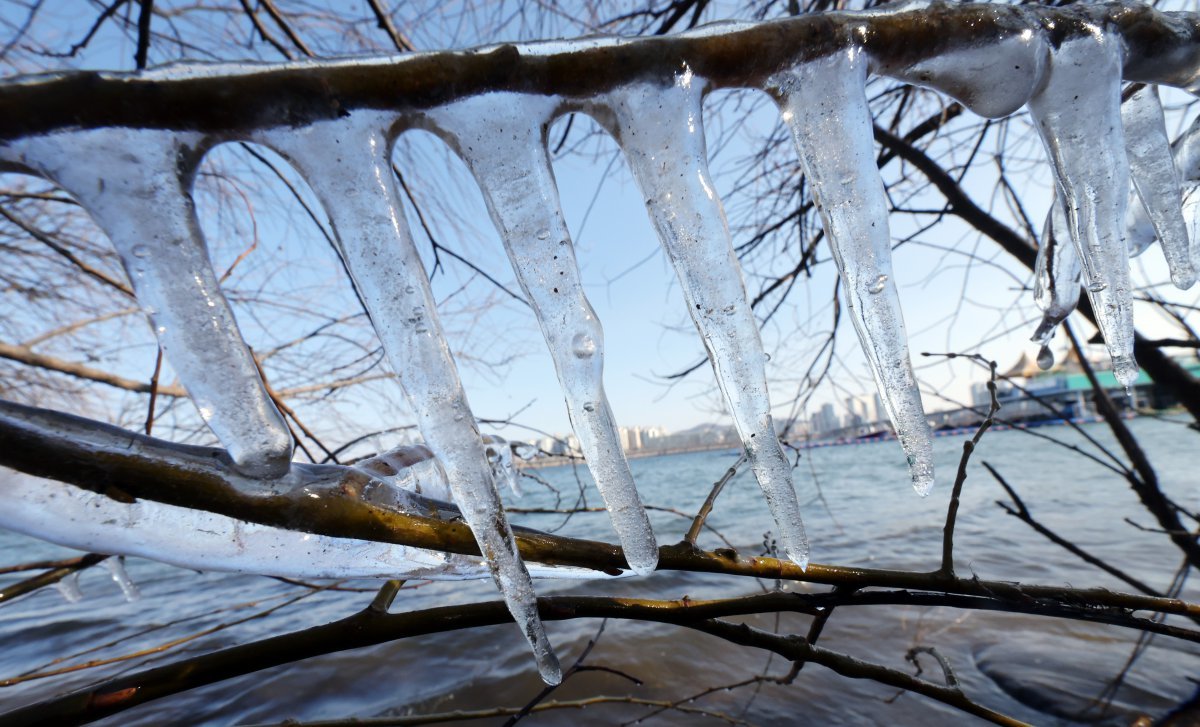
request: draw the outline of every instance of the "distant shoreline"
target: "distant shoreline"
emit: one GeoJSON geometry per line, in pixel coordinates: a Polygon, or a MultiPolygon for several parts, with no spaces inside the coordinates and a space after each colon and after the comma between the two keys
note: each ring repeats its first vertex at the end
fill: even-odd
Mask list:
{"type": "MultiPolygon", "coordinates": [[[[894,433],[887,431],[878,434],[854,438],[843,438],[801,441],[790,441],[789,445],[801,450],[879,443],[897,440],[894,433]]],[[[735,454],[741,449],[737,443],[714,443],[677,448],[648,450],[638,450],[626,453],[627,460],[703,452],[727,450],[735,454]]],[[[1061,426],[1069,424],[1087,424],[1104,422],[1101,416],[1087,416],[1083,417],[1044,419],[1010,423],[994,423],[990,429],[996,431],[1032,429],[1047,426],[1061,426]]],[[[548,456],[534,460],[522,460],[518,463],[521,468],[539,469],[586,463],[582,457],[548,456]]],[[[975,425],[934,430],[932,435],[937,438],[974,433],[979,427],[975,425]]],[[[1122,412],[1122,418],[1131,419],[1139,415],[1133,412],[1122,412]]]]}

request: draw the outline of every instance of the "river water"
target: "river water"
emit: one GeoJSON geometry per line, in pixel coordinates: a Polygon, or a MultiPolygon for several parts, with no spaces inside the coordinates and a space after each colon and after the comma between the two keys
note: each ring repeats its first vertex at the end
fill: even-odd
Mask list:
{"type": "MultiPolygon", "coordinates": [[[[1160,714],[1192,693],[1200,664],[1200,647],[1157,636],[1137,661],[1107,712],[1080,715],[1130,657],[1138,635],[1128,630],[1019,615],[891,606],[842,609],[831,618],[820,643],[828,648],[911,672],[903,656],[912,646],[937,646],[975,701],[1035,724],[1128,724],[1141,713],[1160,714]]],[[[507,625],[420,638],[308,660],[153,702],[104,721],[110,725],[233,724],[428,713],[523,705],[542,687],[516,628],[507,625]]],[[[973,459],[958,520],[957,570],[980,578],[1130,589],[1049,542],[995,505],[1005,493],[978,463],[986,459],[1017,489],[1037,518],[1082,547],[1165,591],[1181,560],[1162,535],[1137,529],[1123,520],[1154,526],[1123,479],[1060,445],[1020,431],[988,432],[973,459]]],[[[186,571],[132,558],[126,566],[143,597],[128,603],[103,568],[87,570],[79,580],[85,599],[72,604],[51,588],[0,606],[0,679],[9,679],[62,657],[117,641],[66,663],[118,656],[244,619],[308,591],[300,587],[261,577],[186,571]]],[[[936,440],[939,484],[926,500],[912,493],[902,453],[894,441],[805,451],[796,470],[815,562],[930,571],[938,562],[946,502],[965,436],[936,440]]],[[[617,668],[643,681],[638,687],[611,673],[581,672],[552,697],[563,701],[607,694],[673,701],[765,673],[784,674],[787,663],[700,634],[666,625],[610,621],[586,663],[617,668]]],[[[752,724],[965,724],[974,720],[930,700],[869,682],[849,680],[810,664],[793,684],[719,690],[683,706],[720,712],[752,724]]],[[[314,593],[275,612],[137,659],[0,688],[0,707],[11,708],[132,669],[341,618],[370,603],[371,591],[314,593]]],[[[694,514],[716,479],[737,459],[735,452],[707,452],[631,461],[645,503],[694,514]]],[[[601,582],[539,582],[540,593],[699,599],[760,592],[774,581],[661,571],[649,577],[601,582]]],[[[1144,418],[1130,422],[1169,495],[1194,511],[1200,504],[1196,465],[1200,435],[1173,421],[1144,418]]],[[[771,519],[751,475],[741,471],[722,494],[709,521],[740,552],[761,554],[771,519]]],[[[487,581],[426,584],[400,592],[392,611],[496,598],[487,581]]],[[[561,504],[547,488],[528,479],[516,508],[574,506],[586,471],[560,467],[534,471],[561,492],[561,504]]],[[[613,725],[643,717],[651,708],[624,703],[534,714],[529,724],[613,725]]],[[[586,538],[615,538],[604,514],[513,516],[516,522],[586,538]]],[[[562,660],[569,666],[601,625],[595,620],[546,624],[562,660]]],[[[70,551],[0,531],[0,566],[41,558],[70,556],[70,551]]],[[[658,509],[651,514],[661,544],[679,541],[691,519],[658,509]]],[[[788,615],[746,619],[758,627],[804,634],[809,617],[788,615]]],[[[1097,450],[1069,427],[1049,427],[1036,432],[1093,452],[1097,450]]],[[[649,724],[722,723],[673,710],[645,721],[649,724]]],[[[1083,430],[1117,451],[1104,425],[1084,425],[1083,430]]],[[[716,535],[706,531],[701,546],[723,547],[716,535]]],[[[1200,590],[1186,584],[1182,596],[1200,600],[1200,590]]],[[[587,504],[600,504],[594,490],[587,489],[587,504]]],[[[0,587],[20,579],[0,575],[0,587]]]]}

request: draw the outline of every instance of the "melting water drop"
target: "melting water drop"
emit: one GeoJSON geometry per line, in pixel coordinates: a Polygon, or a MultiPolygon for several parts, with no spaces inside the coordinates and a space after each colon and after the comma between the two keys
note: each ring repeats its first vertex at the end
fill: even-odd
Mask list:
{"type": "Polygon", "coordinates": [[[1049,346],[1043,345],[1039,350],[1036,361],[1038,366],[1041,370],[1048,370],[1053,367],[1055,360],[1053,353],[1049,346]]]}
{"type": "Polygon", "coordinates": [[[885,290],[888,276],[881,273],[868,287],[868,292],[872,294],[879,294],[885,290]]]}

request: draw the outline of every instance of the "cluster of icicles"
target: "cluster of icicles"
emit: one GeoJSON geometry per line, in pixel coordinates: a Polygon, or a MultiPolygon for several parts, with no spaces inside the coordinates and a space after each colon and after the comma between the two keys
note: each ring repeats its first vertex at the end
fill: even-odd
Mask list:
{"type": "MultiPolygon", "coordinates": [[[[294,442],[270,400],[211,267],[191,199],[192,177],[205,150],[235,137],[265,145],[285,157],[309,183],[332,222],[341,254],[444,478],[547,682],[560,680],[560,668],[540,622],[529,572],[519,556],[498,494],[495,475],[441,329],[428,279],[398,198],[391,157],[395,135],[411,127],[434,131],[464,159],[478,182],[519,281],[544,332],[583,454],[608,507],[630,568],[640,574],[656,569],[658,547],[624,456],[602,382],[602,328],[585,295],[547,151],[546,129],[563,112],[589,113],[619,141],[671,262],[753,470],[777,524],[784,553],[803,567],[810,554],[790,473],[770,412],[763,348],[708,166],[701,103],[710,83],[682,65],[671,78],[641,79],[585,99],[493,91],[421,111],[351,109],[340,119],[209,136],[193,132],[132,128],[67,130],[0,143],[0,163],[50,179],[73,195],[111,238],[168,357],[201,414],[243,474],[265,482],[288,476],[294,442]]],[[[1039,256],[1036,300],[1047,316],[1036,337],[1044,344],[1077,303],[1082,275],[1119,380],[1128,385],[1136,376],[1128,257],[1160,239],[1176,285],[1189,287],[1196,278],[1181,199],[1196,205],[1200,179],[1200,133],[1193,129],[1171,149],[1155,87],[1145,86],[1122,104],[1123,42],[1117,32],[1098,24],[1053,42],[1032,15],[1028,30],[927,60],[887,75],[947,92],[984,117],[1002,117],[1027,104],[1046,147],[1059,192],[1039,256]],[[1141,203],[1130,204],[1130,179],[1141,203]]],[[[865,85],[873,60],[850,33],[840,50],[775,74],[766,84],[791,132],[842,280],[853,323],[920,494],[934,483],[931,437],[914,376],[892,271],[887,199],[878,170],[865,85]]],[[[142,521],[172,532],[218,517],[163,508],[142,521]]],[[[54,540],[66,520],[28,515],[23,529],[54,540]]],[[[5,492],[6,499],[37,498],[35,487],[5,492]]],[[[407,569],[428,575],[419,557],[407,569]]],[[[209,533],[235,527],[206,522],[209,533]]],[[[360,549],[343,548],[344,558],[359,558],[360,549]]],[[[64,487],[55,508],[71,499],[64,487]]]]}

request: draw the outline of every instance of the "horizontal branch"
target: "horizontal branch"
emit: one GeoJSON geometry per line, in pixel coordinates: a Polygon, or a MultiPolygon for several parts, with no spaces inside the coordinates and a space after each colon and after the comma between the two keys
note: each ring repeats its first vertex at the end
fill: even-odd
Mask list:
{"type": "MultiPolygon", "coordinates": [[[[42,723],[73,724],[94,720],[169,695],[287,663],[416,636],[506,623],[512,619],[501,602],[484,602],[391,614],[368,608],[352,616],[323,625],[243,644],[114,679],[0,715],[0,722],[8,726],[42,723]]],[[[838,593],[820,594],[774,593],[708,601],[679,600],[671,601],[584,596],[539,598],[539,613],[544,620],[603,618],[641,620],[693,628],[737,644],[772,650],[793,661],[814,662],[849,678],[865,678],[921,694],[1001,724],[1015,724],[1012,720],[972,702],[958,688],[936,684],[911,675],[815,646],[805,639],[762,632],[743,624],[727,623],[718,619],[761,613],[794,612],[813,614],[829,606],[917,604],[930,605],[933,595],[897,591],[860,594],[838,593]]],[[[989,597],[939,599],[936,605],[1009,610],[1009,606],[989,597]]],[[[1099,615],[1085,608],[1058,606],[1072,616],[1099,615]]],[[[1148,629],[1169,628],[1150,620],[1126,618],[1148,629]]],[[[1200,634],[1177,628],[1195,642],[1200,634]]]]}
{"type": "MultiPolygon", "coordinates": [[[[266,65],[208,65],[138,73],[72,72],[23,78],[0,86],[0,141],[67,128],[118,126],[190,130],[221,135],[257,128],[304,124],[338,117],[355,108],[420,110],[479,93],[505,91],[583,99],[642,78],[664,82],[685,66],[717,87],[762,87],[773,74],[796,63],[825,56],[854,42],[871,56],[875,73],[901,75],[916,63],[1018,37],[1031,31],[1056,46],[1069,37],[1093,33],[1096,24],[1120,31],[1126,48],[1125,79],[1187,87],[1200,73],[1200,16],[1192,13],[1162,13],[1148,6],[1113,3],[1060,8],[980,4],[944,5],[884,13],[829,12],[664,37],[496,46],[474,50],[266,65]]],[[[937,81],[927,69],[914,82],[937,81]]],[[[945,82],[961,83],[951,72],[945,82]]]]}
{"type": "MultiPolygon", "coordinates": [[[[0,439],[9,445],[0,449],[0,465],[118,498],[144,499],[221,514],[246,521],[323,535],[398,544],[469,555],[479,555],[475,539],[452,506],[412,496],[420,512],[406,513],[385,509],[356,497],[368,479],[364,473],[339,466],[294,463],[290,475],[277,481],[251,481],[233,470],[223,450],[174,444],[67,414],[0,401],[0,439]]],[[[1094,609],[1116,609],[1200,616],[1200,606],[1181,600],[1092,589],[944,577],[931,573],[810,564],[805,571],[793,562],[767,557],[747,557],[729,548],[706,552],[683,543],[660,548],[659,569],[820,583],[855,590],[874,587],[917,590],[994,598],[1016,605],[1049,602],[1086,605],[1094,609]]],[[[514,526],[519,552],[525,560],[552,565],[568,565],[615,573],[627,568],[621,549],[613,544],[554,535],[514,526]]]]}
{"type": "MultiPolygon", "coordinates": [[[[141,381],[130,379],[105,371],[82,364],[39,353],[28,347],[0,342],[0,357],[26,365],[68,375],[79,379],[101,383],[117,388],[139,393],[151,393],[152,387],[149,381],[141,381]]],[[[180,386],[158,384],[157,389],[158,396],[187,397],[187,392],[180,386]]]]}

